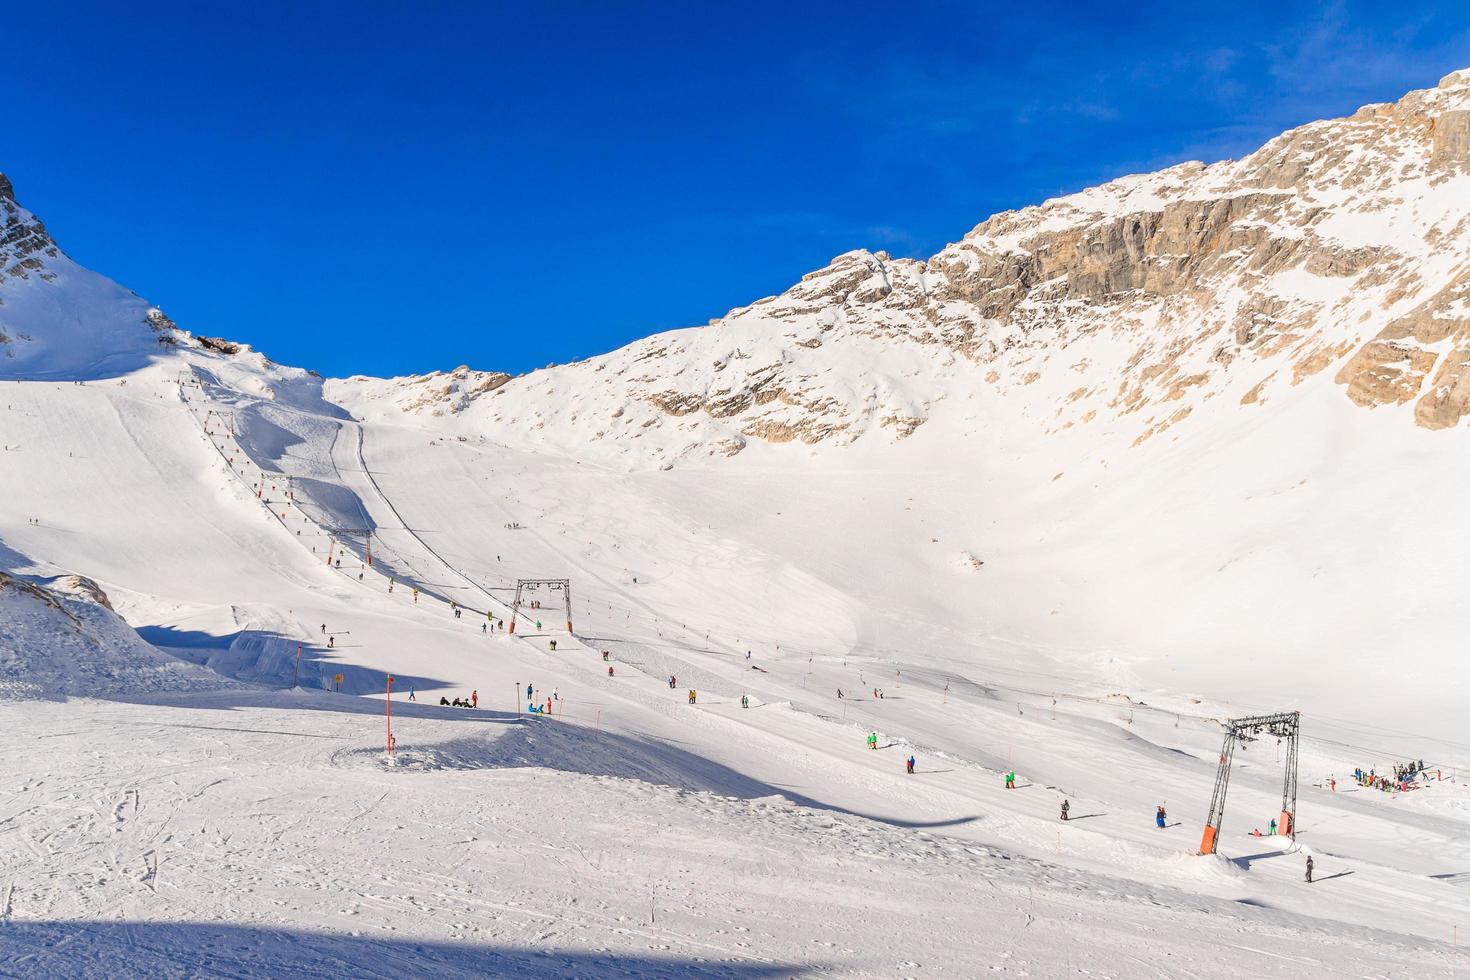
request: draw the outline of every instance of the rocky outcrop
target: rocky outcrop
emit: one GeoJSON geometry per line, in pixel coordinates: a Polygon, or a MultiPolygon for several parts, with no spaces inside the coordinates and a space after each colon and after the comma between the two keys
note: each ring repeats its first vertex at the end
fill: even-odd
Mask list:
{"type": "Polygon", "coordinates": [[[41,221],[20,207],[15,200],[12,184],[4,174],[0,174],[0,283],[7,278],[27,279],[34,275],[45,275],[44,259],[58,255],[58,250],[41,221]]]}
{"type": "MultiPolygon", "coordinates": [[[[659,335],[607,355],[502,382],[485,423],[572,444],[580,419],[597,418],[594,438],[668,461],[703,447],[730,454],[753,442],[849,443],[862,438],[898,440],[919,432],[939,406],[985,387],[1036,408],[1049,430],[1125,426],[1138,446],[1167,431],[1176,439],[1201,417],[1204,404],[1263,406],[1279,387],[1336,383],[1353,405],[1413,406],[1405,418],[1431,429],[1462,424],[1470,404],[1470,72],[1459,72],[1391,104],[1367,106],[1349,117],[1292,129],[1241,160],[1180,164],[989,218],[925,261],[855,249],[778,294],[729,312],[706,327],[659,335]]],[[[406,410],[451,411],[460,391],[426,384],[421,398],[403,401],[406,410]]]]}
{"type": "Polygon", "coordinates": [[[462,365],[449,372],[436,372],[379,382],[364,378],[349,379],[349,382],[371,382],[380,386],[382,390],[375,393],[375,397],[390,399],[399,411],[410,414],[422,412],[434,416],[452,416],[463,412],[483,396],[494,393],[511,380],[511,376],[505,373],[476,371],[462,365]]]}

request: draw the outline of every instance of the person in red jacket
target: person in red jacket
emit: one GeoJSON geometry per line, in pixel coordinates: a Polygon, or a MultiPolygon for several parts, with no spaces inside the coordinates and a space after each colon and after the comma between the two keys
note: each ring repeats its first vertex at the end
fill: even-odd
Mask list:
{"type": "Polygon", "coordinates": [[[471,706],[476,709],[478,705],[478,699],[477,690],[472,691],[471,700],[471,706]]]}

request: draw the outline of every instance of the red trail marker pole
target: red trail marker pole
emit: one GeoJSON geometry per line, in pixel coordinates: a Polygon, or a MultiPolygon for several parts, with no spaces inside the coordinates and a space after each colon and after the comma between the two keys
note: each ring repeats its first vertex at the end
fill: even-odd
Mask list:
{"type": "Polygon", "coordinates": [[[385,706],[387,726],[387,753],[391,757],[393,750],[393,737],[391,729],[391,687],[393,680],[392,675],[387,675],[386,680],[386,693],[385,706]]]}

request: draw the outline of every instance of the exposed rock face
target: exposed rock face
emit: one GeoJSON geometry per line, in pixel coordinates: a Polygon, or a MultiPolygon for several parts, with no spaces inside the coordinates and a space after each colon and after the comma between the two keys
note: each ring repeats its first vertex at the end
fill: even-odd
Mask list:
{"type": "Polygon", "coordinates": [[[512,379],[505,373],[475,371],[462,364],[451,372],[440,372],[394,379],[384,382],[361,377],[350,379],[348,383],[375,385],[373,397],[387,400],[396,410],[410,414],[422,412],[435,416],[458,415],[482,396],[496,391],[512,379]]]}
{"type": "Polygon", "coordinates": [[[40,376],[59,379],[112,372],[121,373],[141,365],[187,337],[166,316],[129,290],[70,261],[48,234],[42,222],[17,202],[10,181],[0,174],[0,378],[40,376]]]}
{"type": "Polygon", "coordinates": [[[52,591],[84,598],[111,611],[114,611],[109,599],[104,590],[91,578],[75,574],[61,576],[49,582],[48,586],[52,591]]]}
{"type": "Polygon", "coordinates": [[[58,256],[58,250],[41,221],[19,206],[15,200],[12,186],[5,174],[0,174],[0,282],[10,277],[24,279],[34,275],[45,275],[44,258],[58,256]]]}
{"type": "Polygon", "coordinates": [[[1187,163],[993,217],[924,262],[860,250],[839,256],[783,293],[736,310],[702,328],[657,335],[605,356],[490,384],[483,392],[466,391],[463,371],[400,382],[403,410],[459,413],[485,392],[484,423],[551,442],[628,444],[661,461],[738,452],[751,441],[846,444],[863,437],[901,439],[913,434],[943,402],[980,389],[1035,405],[1051,432],[1091,424],[1135,426],[1134,444],[1198,417],[1203,403],[1229,392],[1216,406],[1260,406],[1282,387],[1335,381],[1352,403],[1365,407],[1413,405],[1407,417],[1430,429],[1454,426],[1470,412],[1470,72],[1459,72],[1394,104],[1366,106],[1351,117],[1293,129],[1237,162],[1187,163]]]}

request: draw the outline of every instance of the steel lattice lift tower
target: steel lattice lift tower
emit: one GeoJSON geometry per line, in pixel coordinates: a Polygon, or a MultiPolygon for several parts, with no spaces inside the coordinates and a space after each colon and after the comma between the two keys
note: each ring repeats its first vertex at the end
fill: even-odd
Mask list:
{"type": "Polygon", "coordinates": [[[570,579],[517,579],[515,595],[512,605],[509,632],[515,633],[516,619],[522,603],[522,594],[525,589],[544,586],[553,591],[562,591],[564,598],[567,633],[572,633],[572,607],[570,579]]]}
{"type": "Polygon", "coordinates": [[[1207,823],[1203,833],[1199,854],[1215,854],[1223,815],[1236,742],[1253,740],[1256,735],[1267,734],[1288,740],[1281,811],[1278,826],[1278,834],[1294,839],[1297,830],[1295,817],[1297,806],[1298,750],[1300,726],[1300,711],[1228,719],[1207,823]]]}

